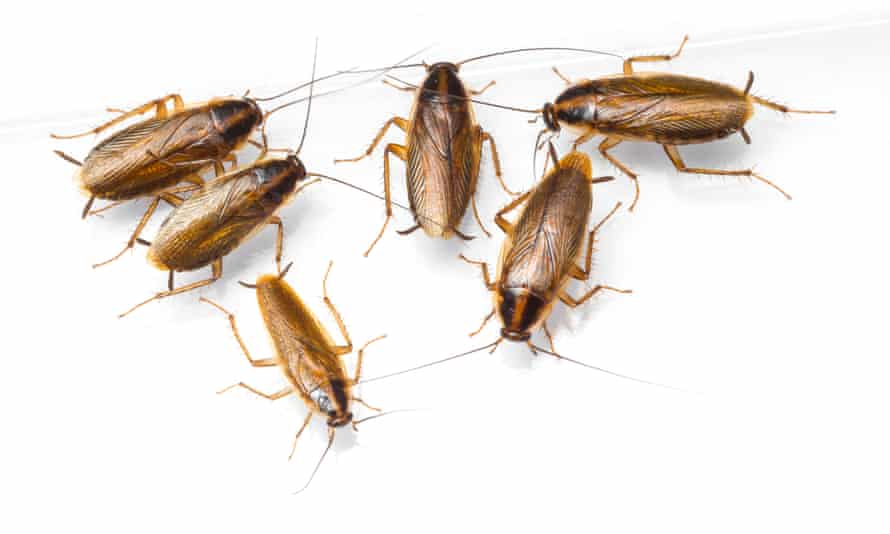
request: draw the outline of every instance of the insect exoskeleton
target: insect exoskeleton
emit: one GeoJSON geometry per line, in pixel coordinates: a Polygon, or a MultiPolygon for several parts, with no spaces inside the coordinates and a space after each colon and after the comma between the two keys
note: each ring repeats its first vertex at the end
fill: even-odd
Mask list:
{"type": "Polygon", "coordinates": [[[384,153],[384,182],[386,202],[386,219],[378,234],[365,253],[366,257],[382,236],[392,216],[390,178],[390,155],[405,161],[409,205],[414,215],[415,225],[398,233],[409,234],[420,228],[429,236],[447,239],[455,235],[465,240],[474,238],[461,232],[458,227],[471,202],[475,218],[484,233],[490,236],[483,224],[476,205],[475,193],[479,174],[483,142],[490,144],[495,173],[503,189],[512,196],[516,196],[504,183],[495,142],[492,137],[477,123],[471,102],[473,96],[479,95],[496,83],[492,81],[479,90],[468,89],[458,75],[461,66],[476,60],[505,54],[538,50],[567,50],[600,53],[595,51],[566,48],[537,48],[513,50],[479,56],[454,63],[442,62],[430,64],[402,65],[398,68],[422,66],[427,71],[424,80],[417,86],[403,82],[401,86],[386,82],[395,88],[414,93],[414,102],[408,119],[396,116],[386,122],[363,155],[354,158],[335,160],[335,162],[354,162],[369,156],[380,142],[391,125],[395,125],[405,133],[405,144],[387,143],[384,153]]]}
{"type": "Polygon", "coordinates": [[[200,299],[226,314],[235,338],[250,364],[255,367],[278,367],[289,384],[275,393],[266,393],[241,382],[223,389],[220,393],[239,387],[272,401],[295,393],[305,402],[309,411],[297,433],[289,459],[293,455],[297,441],[315,414],[325,418],[328,428],[328,445],[317,466],[316,471],[335,438],[335,429],[351,423],[355,427],[364,420],[354,421],[353,402],[379,412],[354,394],[354,386],[360,381],[364,350],[372,343],[385,337],[380,336],[368,342],[359,350],[353,377],[348,376],[343,357],[353,352],[352,341],[341,317],[328,295],[327,280],[332,266],[330,262],[322,284],[324,301],[345,340],[345,345],[338,345],[318,319],[284,278],[291,265],[278,274],[261,275],[254,284],[241,284],[256,291],[257,302],[275,354],[269,359],[253,359],[239,333],[234,315],[219,305],[205,298],[200,299]]]}
{"type": "Polygon", "coordinates": [[[590,278],[593,249],[597,230],[620,208],[620,201],[606,217],[588,232],[587,228],[593,201],[591,185],[611,181],[612,177],[592,178],[590,157],[574,150],[558,160],[551,144],[549,148],[554,166],[534,188],[518,197],[498,212],[494,221],[505,234],[495,278],[491,279],[486,262],[468,260],[461,254],[462,259],[481,268],[486,288],[493,292],[494,306],[474,335],[496,314],[502,323],[501,340],[524,342],[533,350],[543,350],[531,343],[531,334],[542,327],[553,349],[553,342],[546,321],[557,299],[574,309],[601,291],[605,290],[627,293],[631,291],[598,284],[576,299],[568,292],[566,286],[571,279],[586,281],[590,278]],[[503,216],[520,206],[524,206],[515,222],[510,222],[503,216]]]}
{"type": "Polygon", "coordinates": [[[554,69],[569,86],[551,103],[546,103],[541,111],[547,129],[555,133],[564,128],[578,135],[574,143],[575,148],[598,135],[605,136],[597,148],[602,156],[633,180],[636,196],[628,209],[633,210],[639,198],[637,175],[608,152],[623,141],[641,141],[661,144],[677,171],[684,173],[747,177],[758,180],[776,189],[790,200],[790,196],[776,184],[748,169],[742,170],[728,170],[687,167],[677,146],[710,142],[738,133],[750,145],[750,137],[744,127],[753,114],[755,103],[784,113],[831,114],[835,111],[797,110],[751,94],[754,77],[750,71],[744,90],[722,83],[684,75],[652,72],[633,72],[634,62],[670,61],[680,55],[688,36],[673,55],[630,57],[624,61],[623,74],[573,82],[554,69]]]}

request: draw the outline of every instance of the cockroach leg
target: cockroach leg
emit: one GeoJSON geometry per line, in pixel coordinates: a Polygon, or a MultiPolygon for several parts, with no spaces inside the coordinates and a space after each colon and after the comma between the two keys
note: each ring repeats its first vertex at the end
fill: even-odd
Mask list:
{"type": "Polygon", "coordinates": [[[335,351],[338,356],[342,356],[351,352],[353,347],[352,342],[344,322],[341,316],[329,297],[327,290],[327,281],[333,264],[332,260],[329,264],[323,279],[323,301],[328,308],[335,320],[341,333],[346,341],[346,345],[335,347],[335,351]]]}
{"type": "Polygon", "coordinates": [[[567,84],[565,85],[572,85],[572,83],[570,79],[565,76],[558,70],[556,66],[552,66],[552,71],[562,80],[567,84]]]}
{"type": "Polygon", "coordinates": [[[359,383],[361,377],[363,361],[364,350],[370,345],[375,342],[383,339],[387,337],[385,334],[372,339],[367,342],[358,350],[358,354],[353,380],[353,384],[359,383]]]}
{"type": "MultiPolygon", "coordinates": [[[[388,144],[384,152],[384,179],[385,199],[386,217],[384,223],[375,239],[364,253],[364,257],[368,257],[371,251],[382,236],[392,216],[392,208],[390,178],[390,161],[389,156],[392,154],[404,161],[407,159],[407,151],[404,146],[396,144],[388,144]]],[[[403,119],[393,118],[384,128],[378,136],[378,138],[382,136],[382,133],[391,122],[396,120],[403,121],[403,119]]],[[[379,140],[375,139],[375,144],[379,140]]]]}
{"type": "Polygon", "coordinates": [[[277,360],[273,358],[263,359],[254,359],[252,358],[246,345],[240,335],[236,323],[235,315],[220,305],[206,298],[202,297],[198,300],[207,303],[220,311],[227,316],[232,332],[243,353],[252,367],[271,367],[277,365],[277,360]]]}
{"type": "Polygon", "coordinates": [[[396,230],[397,233],[401,235],[409,235],[420,228],[420,224],[416,224],[404,230],[396,230]]]}
{"type": "Polygon", "coordinates": [[[747,95],[749,94],[753,84],[754,80],[754,75],[753,71],[749,71],[747,80],[746,85],[744,89],[743,94],[747,95]]]}
{"type": "Polygon", "coordinates": [[[309,424],[314,413],[310,411],[305,418],[303,423],[300,428],[297,432],[294,439],[291,452],[288,457],[288,461],[290,461],[295,453],[297,442],[299,438],[305,429],[309,424]]]}
{"type": "Polygon", "coordinates": [[[398,85],[387,79],[385,79],[381,82],[391,87],[398,90],[408,92],[414,91],[417,88],[410,86],[406,86],[398,85]]]}
{"type": "Polygon", "coordinates": [[[550,332],[546,321],[545,320],[542,326],[543,326],[543,330],[547,338],[552,352],[556,352],[555,346],[554,345],[553,338],[550,332]]]}
{"type": "Polygon", "coordinates": [[[379,408],[375,407],[368,404],[362,399],[358,397],[352,397],[352,400],[356,402],[373,411],[379,412],[383,411],[379,408]]]}
{"type": "Polygon", "coordinates": [[[475,236],[470,235],[466,234],[463,233],[456,228],[452,228],[452,230],[456,236],[457,236],[464,241],[470,241],[475,239],[475,236]]]}
{"type": "Polygon", "coordinates": [[[472,193],[471,198],[471,202],[474,215],[477,223],[481,229],[486,235],[488,238],[492,237],[492,235],[485,227],[482,221],[478,211],[476,200],[476,195],[472,193]]]}
{"type": "MultiPolygon", "coordinates": [[[[403,131],[407,131],[408,123],[406,119],[399,117],[393,117],[387,121],[375,137],[365,153],[357,157],[346,159],[334,159],[335,164],[343,162],[356,162],[364,158],[369,156],[380,142],[390,126],[394,124],[403,131]]],[[[386,148],[390,146],[399,146],[397,145],[390,145],[386,148]]]]}
{"type": "Polygon", "coordinates": [[[518,197],[514,199],[497,213],[495,217],[495,221],[499,228],[507,235],[511,234],[514,225],[505,219],[504,215],[517,207],[525,201],[530,195],[531,191],[527,191],[518,197]]]}
{"type": "MultiPolygon", "coordinates": [[[[140,303],[118,316],[119,318],[123,318],[139,308],[150,302],[203,287],[211,284],[220,279],[222,275],[222,260],[220,259],[213,262],[211,266],[212,272],[209,278],[188,284],[175,289],[170,289],[160,292],[140,303]]],[[[173,279],[173,271],[170,271],[169,281],[173,279]]]]}
{"type": "Polygon", "coordinates": [[[263,392],[243,382],[239,382],[239,383],[231,385],[217,392],[217,394],[222,394],[232,389],[240,387],[249,391],[258,396],[271,400],[277,400],[287,396],[288,395],[293,392],[292,386],[288,386],[276,392],[268,393],[263,392]]]}
{"type": "Polygon", "coordinates": [[[681,53],[688,39],[688,35],[683,37],[683,39],[679,47],[675,53],[670,55],[660,55],[638,56],[631,57],[625,60],[623,66],[623,71],[625,75],[633,74],[633,69],[632,64],[635,62],[648,62],[669,61],[678,57],[681,53]]]}
{"type": "Polygon", "coordinates": [[[626,294],[632,293],[632,290],[620,289],[610,286],[604,285],[596,285],[579,298],[577,299],[568,294],[564,289],[559,293],[559,297],[562,302],[572,308],[575,308],[581,305],[599,292],[605,290],[626,294]]]}
{"type": "Polygon", "coordinates": [[[458,258],[471,265],[479,266],[482,273],[484,283],[487,289],[490,291],[494,290],[494,284],[491,280],[489,271],[488,266],[486,262],[482,261],[473,260],[469,259],[462,254],[459,254],[458,258]]]}
{"type": "Polygon", "coordinates": [[[622,140],[616,137],[607,137],[599,144],[598,149],[602,156],[614,165],[632,180],[635,188],[635,192],[633,201],[628,209],[629,211],[633,211],[639,199],[640,193],[640,189],[638,180],[638,176],[617,159],[608,153],[609,150],[620,144],[622,140]]]}
{"type": "Polygon", "coordinates": [[[743,126],[739,131],[745,143],[750,145],[751,144],[751,140],[750,136],[743,126]]]}
{"type": "Polygon", "coordinates": [[[284,234],[283,229],[283,222],[277,215],[272,217],[268,220],[267,224],[276,226],[276,238],[275,257],[275,261],[277,272],[281,272],[281,259],[283,255],[283,238],[284,234]]]}
{"type": "Polygon", "coordinates": [[[77,166],[83,166],[82,162],[76,159],[62,151],[58,150],[52,151],[61,158],[68,162],[73,164],[77,166]]]}
{"type": "Polygon", "coordinates": [[[772,187],[782,194],[788,200],[793,199],[790,195],[773,182],[755,173],[751,169],[739,170],[726,170],[698,168],[690,168],[685,165],[679,152],[675,145],[662,145],[665,151],[678,172],[697,174],[731,176],[747,176],[758,180],[772,187]]]}
{"type": "Polygon", "coordinates": [[[813,114],[835,114],[835,110],[820,111],[822,110],[804,110],[794,109],[782,104],[777,103],[763,98],[752,95],[748,95],[748,97],[758,104],[771,109],[784,113],[813,114]]]}
{"type": "Polygon", "coordinates": [[[571,270],[571,276],[580,281],[588,281],[591,270],[592,260],[592,256],[596,239],[596,234],[600,227],[612,217],[623,204],[619,201],[607,215],[589,232],[587,249],[585,259],[585,265],[583,268],[575,264],[571,270]]]}
{"type": "Polygon", "coordinates": [[[85,219],[89,213],[91,207],[94,202],[96,197],[94,195],[89,198],[82,211],[82,219],[85,219]]]}
{"type": "Polygon", "coordinates": [[[480,127],[482,142],[488,142],[492,153],[492,161],[495,168],[496,176],[502,188],[511,196],[516,197],[520,193],[515,193],[507,187],[503,179],[501,165],[495,142],[492,136],[487,132],[481,130],[480,127]]]}
{"type": "Polygon", "coordinates": [[[174,104],[174,108],[178,111],[184,108],[184,104],[181,96],[177,94],[171,94],[164,97],[150,101],[149,102],[131,110],[123,113],[101,125],[91,130],[79,134],[69,135],[63,135],[49,134],[53,139],[71,139],[99,133],[124,121],[131,117],[143,114],[154,108],[156,117],[162,119],[167,118],[167,109],[164,103],[168,100],[172,100],[174,104]]]}
{"type": "Polygon", "coordinates": [[[481,332],[495,313],[495,309],[494,308],[486,315],[479,327],[476,330],[469,334],[469,337],[473,337],[481,332]]]}
{"type": "Polygon", "coordinates": [[[147,223],[156,210],[161,200],[161,197],[155,197],[149,205],[123,249],[113,257],[107,260],[91,265],[94,269],[108,264],[120,258],[127,251],[133,248],[134,245],[147,223]]]}
{"type": "Polygon", "coordinates": [[[481,95],[491,87],[497,84],[495,80],[492,80],[489,82],[479,90],[471,90],[469,91],[471,95],[476,96],[477,96],[481,95]]]}
{"type": "Polygon", "coordinates": [[[168,271],[168,291],[172,291],[174,288],[174,277],[175,273],[172,269],[168,271]]]}

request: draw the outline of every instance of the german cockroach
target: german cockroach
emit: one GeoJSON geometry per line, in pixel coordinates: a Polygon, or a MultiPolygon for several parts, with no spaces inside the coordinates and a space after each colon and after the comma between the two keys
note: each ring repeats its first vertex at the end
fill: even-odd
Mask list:
{"type": "Polygon", "coordinates": [[[790,196],[777,185],[750,169],[728,170],[687,167],[679,153],[678,146],[710,142],[737,133],[750,145],[750,137],[743,127],[753,115],[755,103],[784,113],[831,114],[835,111],[797,110],[751,94],[754,75],[750,71],[745,88],[741,90],[729,85],[690,76],[652,72],[633,72],[634,62],[669,61],[679,56],[689,37],[685,37],[675,54],[631,57],[624,61],[622,74],[574,82],[554,70],[569,86],[551,103],[546,103],[540,111],[548,130],[558,132],[564,127],[579,135],[574,142],[574,148],[598,135],[605,136],[597,148],[603,156],[633,180],[636,195],[629,209],[633,210],[639,197],[639,186],[636,174],[608,152],[623,141],[642,141],[659,143],[678,171],[684,173],[750,177],[773,187],[790,200],[790,196]]]}
{"type": "Polygon", "coordinates": [[[515,199],[497,213],[494,221],[506,235],[501,250],[495,279],[491,280],[487,263],[460,258],[480,267],[486,288],[494,293],[494,307],[474,335],[497,313],[502,325],[500,339],[527,343],[533,351],[541,349],[530,342],[532,333],[542,326],[553,350],[553,342],[546,321],[557,298],[574,309],[602,290],[631,293],[608,285],[596,285],[577,299],[567,292],[566,285],[570,279],[585,281],[589,279],[596,232],[618,209],[620,203],[591,230],[587,232],[592,202],[592,185],[612,180],[612,177],[592,178],[590,158],[574,150],[558,161],[552,143],[549,147],[554,166],[534,188],[515,199]],[[514,224],[509,221],[504,216],[521,205],[525,205],[514,224]],[[585,233],[587,238],[586,253],[584,249],[585,233]],[[576,262],[583,257],[583,266],[576,262]]]}
{"type": "MultiPolygon", "coordinates": [[[[109,109],[120,114],[111,120],[86,132],[73,135],[50,135],[55,139],[71,139],[103,132],[129,119],[154,110],[154,117],[138,122],[112,134],[93,148],[82,162],[58,150],[56,154],[79,167],[74,179],[82,192],[89,197],[81,216],[86,218],[96,198],[118,203],[140,198],[153,198],[123,250],[111,259],[93,266],[103,265],[118,258],[133,246],[162,199],[172,204],[177,203],[176,193],[196,190],[204,182],[199,174],[212,165],[218,177],[224,173],[223,163],[229,161],[234,169],[237,165],[236,151],[249,142],[262,149],[265,145],[249,138],[264,123],[271,113],[263,113],[258,103],[274,99],[309,85],[303,84],[271,98],[231,97],[214,98],[206,102],[186,105],[179,94],[170,94],[128,111],[109,109]],[[167,102],[173,104],[173,111],[168,110],[167,102]],[[179,185],[186,181],[193,185],[179,185]]],[[[319,78],[315,82],[334,77],[349,71],[343,71],[319,78]]]]}
{"type": "Polygon", "coordinates": [[[396,116],[387,121],[378,133],[365,153],[355,158],[335,160],[335,162],[354,162],[369,156],[392,124],[406,133],[405,144],[389,143],[384,150],[384,182],[386,202],[386,219],[378,234],[364,254],[366,258],[382,236],[392,216],[390,180],[390,155],[396,156],[407,164],[407,186],[410,206],[415,218],[415,226],[397,233],[409,234],[421,227],[428,236],[449,239],[453,234],[467,241],[473,237],[462,233],[457,229],[471,201],[476,220],[483,232],[490,236],[482,223],[475,201],[475,196],[483,143],[489,142],[496,175],[503,189],[510,195],[514,195],[503,181],[495,142],[489,133],[485,132],[477,122],[470,102],[472,96],[479,95],[496,83],[491,82],[479,90],[468,90],[458,75],[459,69],[469,62],[505,54],[538,50],[563,50],[602,53],[597,51],[567,48],[538,48],[513,50],[479,56],[454,63],[442,62],[431,64],[402,65],[398,68],[423,66],[427,74],[419,86],[399,86],[389,83],[398,89],[415,93],[413,106],[408,119],[396,116]]]}
{"type": "Polygon", "coordinates": [[[385,337],[380,336],[367,342],[358,352],[354,375],[349,377],[342,358],[353,352],[353,344],[342,318],[327,294],[327,282],[332,264],[330,262],[322,284],[324,302],[334,319],[346,343],[338,346],[319,320],[284,279],[290,265],[276,275],[268,274],[260,276],[254,284],[241,284],[256,291],[258,305],[273,346],[274,357],[265,359],[253,359],[238,331],[234,315],[221,306],[205,298],[200,299],[226,314],[233,334],[249,363],[254,367],[279,367],[289,384],[275,393],[265,393],[243,382],[224,388],[220,393],[236,388],[242,388],[271,401],[295,394],[305,402],[309,411],[295,436],[289,459],[293,456],[298,439],[315,415],[325,417],[328,428],[328,444],[304,488],[308,486],[333,442],[337,428],[350,424],[356,429],[358,424],[364,420],[354,421],[353,401],[379,413],[354,394],[353,386],[360,381],[364,350],[372,343],[385,337]]]}

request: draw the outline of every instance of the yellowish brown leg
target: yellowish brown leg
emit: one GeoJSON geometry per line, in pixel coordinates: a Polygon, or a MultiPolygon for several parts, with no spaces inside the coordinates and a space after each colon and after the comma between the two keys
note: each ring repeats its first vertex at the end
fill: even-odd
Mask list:
{"type": "Polygon", "coordinates": [[[623,71],[625,75],[633,74],[633,68],[632,64],[635,62],[650,62],[669,61],[679,56],[688,40],[688,35],[683,38],[680,46],[674,54],[668,55],[635,56],[625,60],[623,66],[623,71]]]}
{"type": "Polygon", "coordinates": [[[171,94],[162,98],[156,99],[149,102],[122,114],[91,130],[79,134],[69,135],[62,135],[50,134],[52,138],[59,139],[71,139],[99,133],[134,116],[143,114],[154,108],[156,118],[163,119],[167,117],[167,109],[164,103],[168,100],[172,100],[177,111],[184,107],[181,96],[177,94],[171,94]]]}
{"type": "Polygon", "coordinates": [[[486,315],[481,324],[477,329],[469,334],[469,337],[473,337],[482,331],[487,324],[494,315],[496,310],[492,309],[487,316],[486,315]]]}
{"type": "Polygon", "coordinates": [[[231,385],[217,392],[217,394],[222,394],[234,388],[240,388],[248,390],[258,396],[271,400],[278,400],[290,394],[293,390],[291,386],[288,386],[283,389],[273,393],[266,393],[259,390],[240,381],[239,383],[231,385]]]}
{"type": "Polygon", "coordinates": [[[409,86],[398,85],[387,79],[383,79],[382,83],[400,91],[411,92],[415,91],[417,87],[409,86]]]}
{"type": "MultiPolygon", "coordinates": [[[[188,284],[184,286],[174,289],[160,292],[148,299],[134,306],[118,316],[122,318],[148,303],[153,301],[162,299],[167,297],[197,289],[211,284],[221,278],[222,274],[222,259],[218,259],[211,265],[212,269],[211,276],[207,279],[188,284]]],[[[172,277],[173,271],[170,271],[170,279],[172,282],[172,277]]]]}
{"type": "Polygon", "coordinates": [[[558,70],[556,66],[553,66],[552,69],[555,74],[563,81],[568,85],[572,84],[571,80],[564,75],[558,70]]]}
{"type": "Polygon", "coordinates": [[[581,281],[588,281],[591,270],[592,260],[592,254],[594,250],[595,238],[597,232],[603,224],[609,220],[623,204],[619,201],[611,211],[589,232],[585,263],[583,268],[576,264],[570,274],[574,278],[581,281]]]}
{"type": "Polygon", "coordinates": [[[474,217],[481,230],[485,233],[488,238],[492,237],[492,235],[485,227],[482,221],[478,211],[476,200],[475,190],[471,197],[471,201],[474,217]]]}
{"type": "Polygon", "coordinates": [[[89,213],[91,207],[94,202],[96,197],[94,196],[90,196],[82,211],[82,219],[85,219],[89,213]]]}
{"type": "Polygon", "coordinates": [[[323,279],[323,299],[325,304],[335,319],[339,329],[346,341],[346,345],[335,347],[336,355],[344,355],[352,352],[353,345],[345,324],[336,308],[329,297],[327,290],[327,281],[333,264],[332,260],[329,264],[323,279]]]}
{"type": "Polygon", "coordinates": [[[492,80],[489,82],[479,90],[470,90],[470,94],[474,96],[478,96],[481,95],[491,87],[497,84],[495,80],[492,80]]]}
{"type": "Polygon", "coordinates": [[[334,163],[349,162],[355,162],[369,156],[380,142],[390,126],[394,124],[403,131],[407,131],[408,120],[400,117],[393,117],[387,121],[375,137],[369,147],[364,154],[354,158],[344,159],[336,159],[334,163]]]}
{"type": "Polygon", "coordinates": [[[156,210],[161,200],[161,197],[155,197],[151,202],[130,237],[124,248],[117,254],[111,258],[102,262],[91,265],[94,269],[108,264],[120,258],[127,251],[132,249],[148,221],[156,210]]]}
{"type": "Polygon", "coordinates": [[[676,146],[672,145],[662,145],[666,153],[674,165],[677,171],[685,173],[710,175],[733,176],[746,176],[760,181],[770,186],[782,194],[787,200],[791,200],[791,196],[777,185],[764,177],[754,173],[751,169],[741,170],[728,170],[697,168],[690,168],[686,166],[676,146]]]}
{"type": "Polygon", "coordinates": [[[766,99],[751,95],[747,95],[751,100],[765,107],[784,113],[811,114],[833,114],[837,113],[833,110],[819,111],[821,110],[804,110],[794,109],[782,104],[777,103],[766,99]]]}
{"type": "Polygon", "coordinates": [[[614,137],[606,137],[600,144],[598,149],[602,156],[615,166],[631,179],[634,185],[635,189],[634,199],[629,208],[629,211],[633,211],[639,199],[640,193],[640,189],[637,175],[617,159],[608,153],[609,150],[621,143],[622,139],[614,137]]]}
{"type": "Polygon", "coordinates": [[[364,257],[368,257],[371,251],[381,238],[392,216],[391,184],[390,183],[390,161],[389,156],[394,155],[403,161],[407,159],[407,151],[404,146],[396,144],[388,144],[384,152],[384,178],[385,200],[386,218],[378,234],[366,251],[364,253],[364,257]]]}
{"type": "Polygon", "coordinates": [[[458,257],[462,260],[469,264],[479,266],[481,270],[485,286],[490,291],[494,290],[494,284],[491,280],[487,263],[483,261],[471,260],[467,258],[461,253],[458,257]]]}
{"type": "Polygon", "coordinates": [[[354,373],[353,384],[356,384],[360,382],[361,375],[362,371],[363,359],[364,350],[370,345],[375,342],[383,339],[388,337],[384,334],[368,341],[360,348],[358,352],[358,356],[354,373]]]}
{"type": "Polygon", "coordinates": [[[546,320],[543,324],[543,330],[547,338],[552,352],[556,352],[555,346],[554,345],[553,338],[550,332],[546,320]]]}
{"type": "Polygon", "coordinates": [[[626,294],[632,293],[632,290],[619,289],[611,286],[603,285],[596,285],[581,297],[576,299],[563,290],[559,293],[559,297],[562,302],[572,308],[578,307],[599,292],[605,290],[626,294]]]}
{"type": "Polygon", "coordinates": [[[382,411],[381,409],[370,405],[367,403],[362,399],[358,397],[353,397],[352,400],[373,411],[377,411],[378,412],[382,411]]]}
{"type": "Polygon", "coordinates": [[[530,195],[531,191],[527,191],[518,197],[514,199],[497,213],[495,217],[495,221],[498,226],[505,234],[510,235],[513,229],[513,224],[506,220],[504,215],[508,213],[524,202],[530,195]]]}
{"type": "Polygon", "coordinates": [[[220,305],[202,296],[199,300],[212,306],[220,311],[227,316],[232,332],[237,342],[248,361],[254,367],[271,367],[277,365],[277,360],[273,358],[263,359],[253,359],[250,354],[249,351],[239,333],[236,323],[235,315],[220,305]]]}
{"type": "Polygon", "coordinates": [[[507,187],[503,179],[502,170],[498,153],[494,139],[488,132],[481,131],[483,142],[488,142],[491,150],[493,164],[495,168],[496,176],[501,186],[509,195],[514,197],[520,194],[514,192],[507,187]]]}
{"type": "Polygon", "coordinates": [[[77,166],[81,166],[84,164],[78,160],[69,155],[62,151],[58,150],[52,151],[61,158],[68,162],[73,164],[77,166]]]}
{"type": "Polygon", "coordinates": [[[305,418],[303,423],[300,428],[297,432],[294,439],[291,452],[288,457],[288,461],[290,461],[294,455],[298,439],[309,424],[313,416],[313,412],[310,411],[305,418]]]}

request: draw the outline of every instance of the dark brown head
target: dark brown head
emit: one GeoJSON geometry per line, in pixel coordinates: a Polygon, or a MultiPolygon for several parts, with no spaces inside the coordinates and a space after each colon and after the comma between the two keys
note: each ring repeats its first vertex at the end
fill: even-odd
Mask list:
{"type": "Polygon", "coordinates": [[[463,83],[458,76],[459,66],[453,63],[445,62],[438,62],[427,67],[427,76],[422,85],[423,92],[420,97],[430,100],[447,100],[449,96],[459,97],[464,100],[469,97],[463,83]]]}
{"type": "Polygon", "coordinates": [[[543,105],[542,112],[543,120],[548,130],[555,132],[560,132],[560,125],[557,117],[555,108],[553,104],[548,102],[543,105]]]}
{"type": "Polygon", "coordinates": [[[327,415],[327,425],[330,427],[340,427],[353,422],[353,414],[350,409],[349,402],[349,396],[346,385],[343,381],[336,379],[332,379],[323,395],[327,400],[327,406],[322,406],[323,403],[319,403],[319,407],[323,409],[327,415]]]}
{"type": "Polygon", "coordinates": [[[263,198],[276,203],[281,203],[294,192],[299,184],[307,179],[307,172],[302,162],[296,154],[292,153],[283,158],[274,158],[263,161],[256,166],[255,175],[263,198]]]}
{"type": "Polygon", "coordinates": [[[548,302],[524,288],[500,288],[497,293],[497,310],[503,326],[501,330],[502,337],[511,341],[523,342],[530,339],[532,331],[544,320],[549,309],[548,302]]]}
{"type": "Polygon", "coordinates": [[[235,146],[246,140],[251,133],[262,124],[264,115],[262,111],[253,99],[245,97],[227,97],[212,100],[209,105],[212,119],[217,130],[228,144],[235,146]]]}

